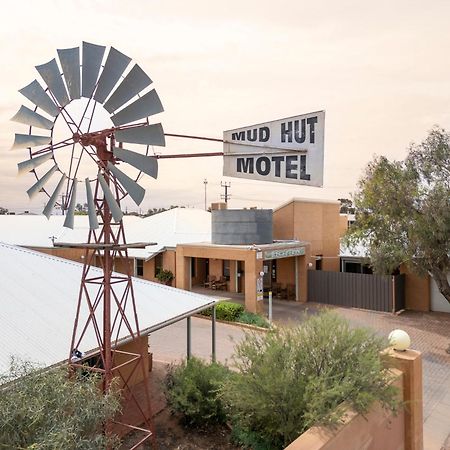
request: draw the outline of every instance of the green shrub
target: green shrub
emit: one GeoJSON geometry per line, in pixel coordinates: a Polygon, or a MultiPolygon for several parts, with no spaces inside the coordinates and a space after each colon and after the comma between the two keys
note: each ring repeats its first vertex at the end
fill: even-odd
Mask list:
{"type": "Polygon", "coordinates": [[[214,363],[208,364],[201,360],[193,357],[188,360],[183,362],[177,366],[171,366],[165,381],[166,393],[167,400],[172,410],[181,413],[186,424],[199,427],[206,424],[217,423],[223,423],[226,418],[224,408],[221,400],[218,396],[218,390],[229,374],[229,370],[224,366],[218,363],[214,363]]]}
{"type": "Polygon", "coordinates": [[[107,420],[112,420],[121,409],[120,393],[114,384],[110,392],[104,395],[99,387],[101,376],[90,373],[80,378],[68,378],[67,366],[44,370],[29,362],[13,359],[8,373],[0,375],[0,449],[44,449],[48,450],[65,449],[80,449],[91,450],[111,448],[119,448],[120,444],[118,436],[103,434],[102,429],[107,420]]]}
{"type": "MultiPolygon", "coordinates": [[[[246,439],[250,436],[253,441],[268,444],[275,448],[283,448],[314,424],[335,425],[348,407],[352,407],[359,413],[366,413],[374,401],[379,400],[385,408],[395,410],[397,403],[397,389],[390,384],[390,375],[385,371],[380,352],[386,346],[385,342],[366,329],[351,329],[345,320],[330,312],[326,312],[308,318],[302,325],[295,328],[275,329],[265,333],[247,333],[245,338],[236,346],[234,361],[240,373],[226,379],[221,389],[221,394],[232,421],[246,439]]],[[[248,445],[248,441],[241,444],[248,445]]]]}
{"type": "Polygon", "coordinates": [[[269,324],[267,320],[263,317],[257,314],[245,311],[243,311],[237,318],[237,322],[253,325],[264,328],[269,328],[269,324]]]}
{"type": "MultiPolygon", "coordinates": [[[[220,320],[229,321],[236,321],[239,316],[244,310],[244,306],[236,303],[224,301],[216,305],[216,319],[220,320]]],[[[212,308],[202,311],[201,313],[206,316],[212,316],[212,308]]]]}
{"type": "Polygon", "coordinates": [[[156,278],[162,283],[166,284],[170,284],[174,278],[174,275],[171,270],[162,269],[156,274],[156,278]]]}

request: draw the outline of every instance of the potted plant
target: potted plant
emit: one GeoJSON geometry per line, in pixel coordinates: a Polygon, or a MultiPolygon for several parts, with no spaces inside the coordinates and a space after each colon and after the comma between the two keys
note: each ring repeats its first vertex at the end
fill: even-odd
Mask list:
{"type": "Polygon", "coordinates": [[[158,280],[160,282],[166,285],[171,285],[173,278],[174,280],[174,275],[172,271],[171,270],[161,269],[156,276],[156,277],[158,280]]]}

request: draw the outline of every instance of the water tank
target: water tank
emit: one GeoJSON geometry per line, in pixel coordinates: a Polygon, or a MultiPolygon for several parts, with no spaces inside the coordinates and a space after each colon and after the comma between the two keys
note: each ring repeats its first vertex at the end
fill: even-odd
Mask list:
{"type": "Polygon", "coordinates": [[[257,244],[268,244],[273,242],[272,225],[272,210],[264,209],[237,210],[230,209],[226,210],[212,210],[212,244],[236,245],[257,244]]]}

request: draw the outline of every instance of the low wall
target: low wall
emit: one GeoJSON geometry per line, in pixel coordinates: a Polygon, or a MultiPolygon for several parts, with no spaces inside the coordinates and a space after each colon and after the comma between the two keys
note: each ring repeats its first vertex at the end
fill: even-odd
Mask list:
{"type": "Polygon", "coordinates": [[[399,387],[402,399],[405,403],[405,407],[400,409],[396,416],[384,410],[380,404],[375,405],[365,417],[350,410],[341,424],[333,430],[326,427],[312,427],[300,436],[285,449],[288,450],[423,450],[423,436],[422,413],[423,409],[422,398],[422,364],[420,352],[409,350],[403,352],[389,351],[388,355],[393,359],[393,365],[399,369],[392,369],[396,376],[393,382],[399,387]]]}
{"type": "MultiPolygon", "coordinates": [[[[384,411],[381,405],[377,405],[364,417],[350,410],[342,423],[335,431],[325,427],[312,427],[287,447],[287,450],[397,450],[402,450],[405,448],[404,441],[404,432],[405,420],[403,409],[395,417],[391,413],[384,411]]],[[[401,371],[396,370],[396,376],[395,385],[403,391],[403,375],[401,371]]]]}

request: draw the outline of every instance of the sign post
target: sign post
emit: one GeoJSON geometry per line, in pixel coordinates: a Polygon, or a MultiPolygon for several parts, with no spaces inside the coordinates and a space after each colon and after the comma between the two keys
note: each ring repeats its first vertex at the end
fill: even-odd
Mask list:
{"type": "Polygon", "coordinates": [[[224,132],[224,167],[223,174],[226,176],[284,183],[322,187],[323,183],[324,141],[324,131],[325,111],[320,111],[311,113],[240,128],[224,132]]]}
{"type": "Polygon", "coordinates": [[[258,278],[257,276],[256,285],[256,300],[259,301],[263,301],[264,297],[263,284],[263,280],[264,272],[260,272],[258,278]]]}
{"type": "Polygon", "coordinates": [[[269,291],[269,297],[268,295],[269,305],[268,315],[269,323],[269,327],[272,327],[272,291],[269,291]]]}

